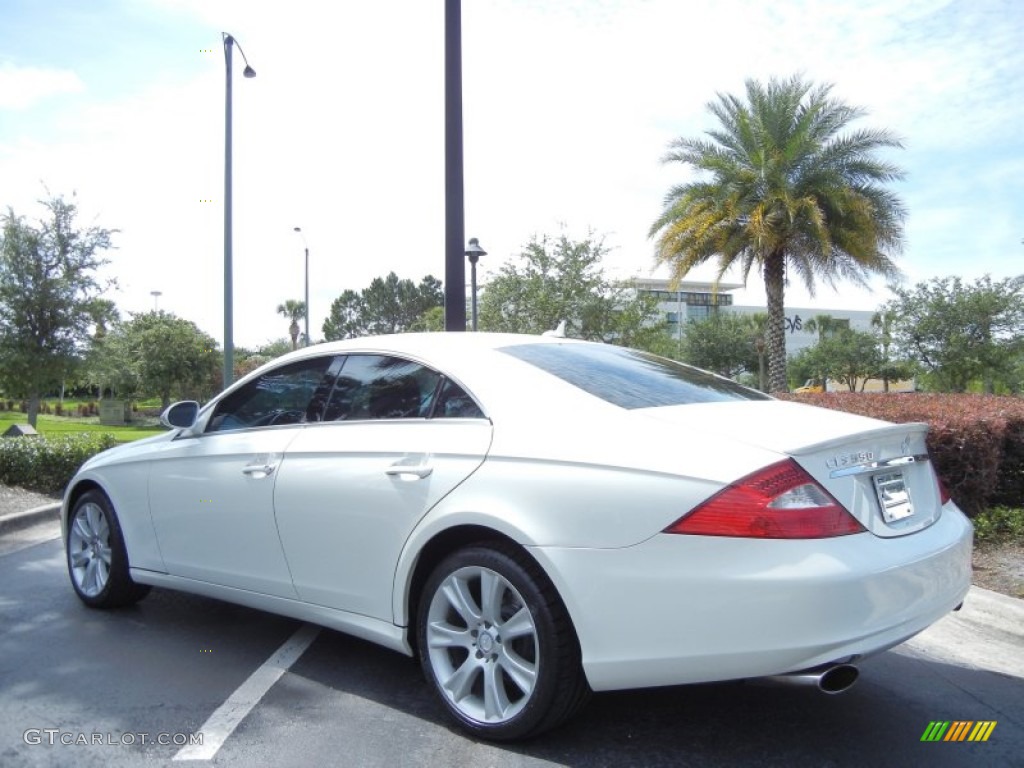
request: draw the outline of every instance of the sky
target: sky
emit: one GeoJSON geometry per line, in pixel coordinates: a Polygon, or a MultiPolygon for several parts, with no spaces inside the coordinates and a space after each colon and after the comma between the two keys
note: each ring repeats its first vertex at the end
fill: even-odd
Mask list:
{"type": "MultiPolygon", "coordinates": [[[[304,248],[309,245],[311,329],[316,340],[333,299],[393,270],[400,278],[444,277],[444,0],[270,0],[0,0],[0,206],[32,221],[43,214],[37,201],[57,194],[75,201],[83,224],[118,230],[104,275],[119,283],[108,293],[124,314],[160,308],[187,318],[219,341],[223,338],[224,59],[221,31],[232,34],[258,76],[245,80],[238,48],[234,53],[234,344],[253,348],[286,335],[288,321],[275,313],[278,303],[304,297],[304,248]]],[[[854,127],[890,129],[905,146],[886,155],[906,170],[906,180],[891,185],[907,207],[904,251],[896,257],[909,286],[932,277],[1024,274],[1024,1],[1002,0],[462,0],[466,237],[477,237],[488,254],[479,261],[482,284],[534,236],[599,237],[609,250],[603,266],[612,278],[659,275],[649,230],[671,185],[696,178],[685,166],[660,161],[672,138],[700,136],[715,125],[706,105],[720,94],[743,94],[745,79],[798,76],[833,85],[833,95],[868,112],[854,127]]],[[[798,282],[787,288],[787,307],[872,310],[891,295],[878,279],[868,288],[820,285],[812,298],[798,282]]],[[[761,280],[754,272],[734,303],[764,304],[761,280]]],[[[690,279],[713,278],[711,269],[691,273],[690,279]]]]}

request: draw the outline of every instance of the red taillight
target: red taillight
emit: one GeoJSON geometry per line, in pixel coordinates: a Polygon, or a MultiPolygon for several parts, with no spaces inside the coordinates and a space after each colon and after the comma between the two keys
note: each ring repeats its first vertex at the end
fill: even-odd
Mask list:
{"type": "Polygon", "coordinates": [[[666,529],[666,533],[761,538],[796,539],[833,537],[863,532],[864,528],[845,508],[791,458],[761,470],[725,488],[666,529]]]}

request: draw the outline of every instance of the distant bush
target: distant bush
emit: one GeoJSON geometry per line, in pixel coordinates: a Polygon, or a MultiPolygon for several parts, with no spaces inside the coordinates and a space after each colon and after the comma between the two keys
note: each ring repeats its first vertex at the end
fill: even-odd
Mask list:
{"type": "Polygon", "coordinates": [[[1008,542],[1024,544],[1024,508],[994,507],[983,512],[974,518],[975,532],[975,540],[984,543],[999,543],[1008,542]]]}
{"type": "Polygon", "coordinates": [[[107,433],[94,434],[73,434],[49,437],[35,436],[0,438],[0,483],[19,486],[31,490],[46,493],[61,493],[79,467],[90,457],[117,444],[114,435],[107,433]]]}
{"type": "Polygon", "coordinates": [[[940,477],[957,504],[972,516],[992,506],[1024,507],[1024,398],[969,394],[817,393],[782,396],[786,399],[899,423],[924,422],[929,425],[928,450],[940,477]]]}

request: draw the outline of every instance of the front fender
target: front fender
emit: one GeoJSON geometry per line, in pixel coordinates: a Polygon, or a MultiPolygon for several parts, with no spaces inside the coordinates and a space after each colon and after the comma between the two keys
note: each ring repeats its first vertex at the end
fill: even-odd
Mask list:
{"type": "Polygon", "coordinates": [[[69,484],[64,494],[61,513],[62,535],[66,541],[72,501],[78,497],[85,485],[97,487],[109,498],[117,515],[125,543],[131,567],[162,572],[167,571],[159,546],[150,510],[148,491],[148,481],[151,465],[147,461],[121,464],[106,465],[100,469],[88,469],[80,471],[69,484]]]}

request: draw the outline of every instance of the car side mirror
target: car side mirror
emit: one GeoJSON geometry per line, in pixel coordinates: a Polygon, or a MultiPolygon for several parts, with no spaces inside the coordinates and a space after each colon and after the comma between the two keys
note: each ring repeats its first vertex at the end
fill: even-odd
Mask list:
{"type": "Polygon", "coordinates": [[[200,406],[198,402],[194,401],[181,401],[172,404],[160,415],[160,423],[164,426],[170,428],[190,428],[194,425],[199,412],[200,406]]]}

